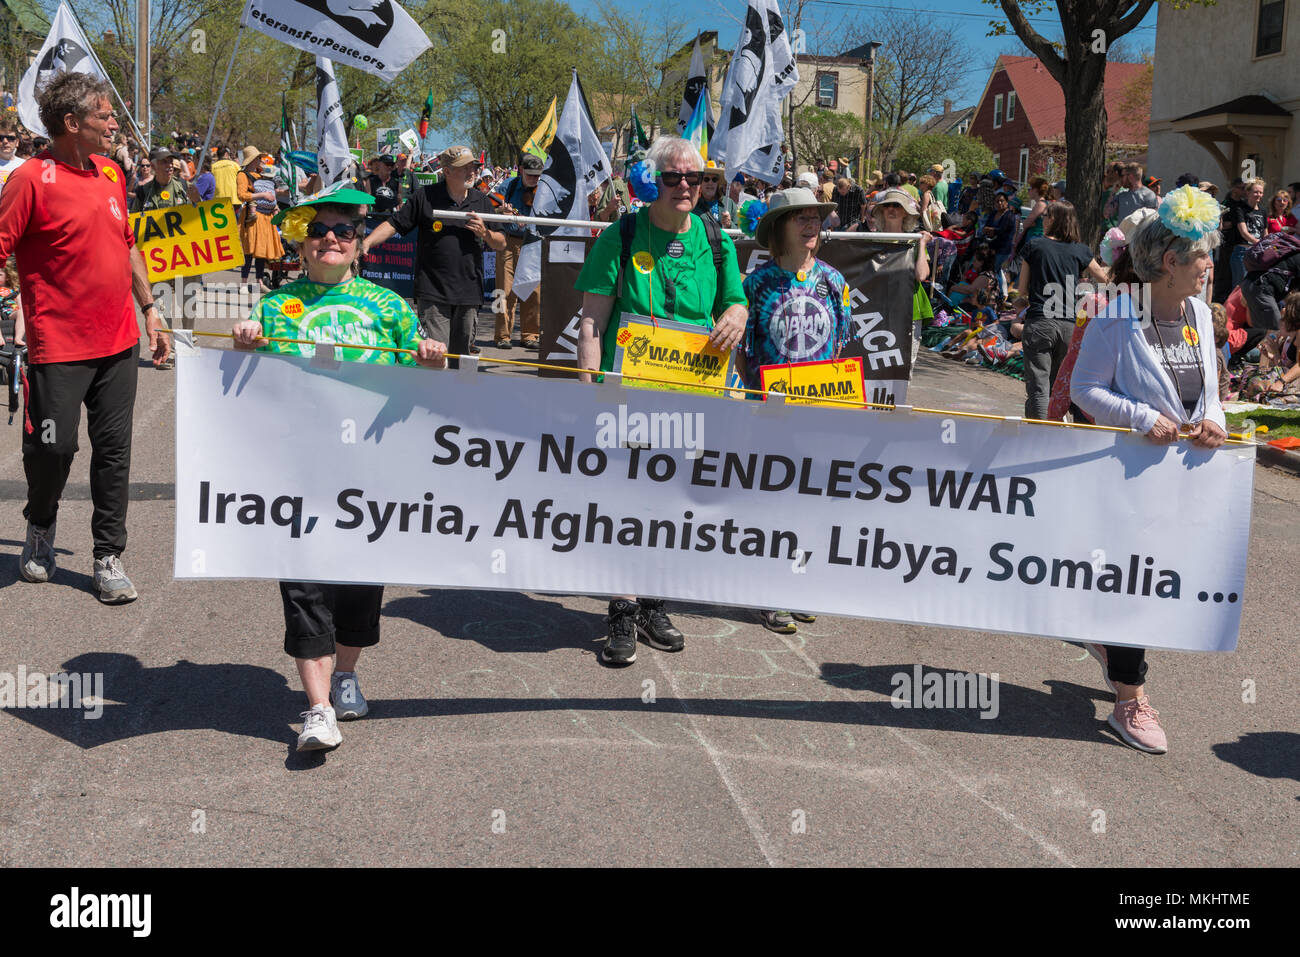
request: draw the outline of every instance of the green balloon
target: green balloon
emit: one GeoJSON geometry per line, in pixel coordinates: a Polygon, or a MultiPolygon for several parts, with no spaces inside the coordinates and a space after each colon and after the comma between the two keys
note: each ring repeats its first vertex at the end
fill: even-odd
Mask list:
{"type": "Polygon", "coordinates": [[[354,124],[357,129],[363,131],[368,128],[368,120],[366,116],[362,115],[356,115],[354,118],[354,124]]]}

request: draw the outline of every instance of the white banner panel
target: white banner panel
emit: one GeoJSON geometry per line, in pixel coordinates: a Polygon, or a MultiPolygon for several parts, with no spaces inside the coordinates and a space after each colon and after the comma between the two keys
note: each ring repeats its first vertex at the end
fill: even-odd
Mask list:
{"type": "Polygon", "coordinates": [[[1240,623],[1254,468],[1254,448],[1234,445],[1211,453],[1187,445],[1155,446],[1133,435],[921,414],[792,406],[571,382],[204,350],[178,357],[177,578],[265,578],[427,585],[600,595],[632,594],[1161,648],[1232,651],[1240,623]]]}

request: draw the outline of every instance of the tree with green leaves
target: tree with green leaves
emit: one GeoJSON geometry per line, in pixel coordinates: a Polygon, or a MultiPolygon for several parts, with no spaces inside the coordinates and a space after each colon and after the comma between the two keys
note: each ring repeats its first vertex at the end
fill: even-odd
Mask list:
{"type": "MultiPolygon", "coordinates": [[[[1065,134],[1067,153],[1066,186],[1077,210],[1084,239],[1092,246],[1099,238],[1102,220],[1101,200],[1107,137],[1107,116],[1104,97],[1105,68],[1113,45],[1139,25],[1158,0],[983,0],[1000,7],[1008,21],[991,21],[992,35],[1006,34],[1008,26],[1043,64],[1062,89],[1065,102],[1065,134]],[[1063,40],[1054,44],[1039,33],[1028,19],[1053,7],[1059,15],[1063,40]]],[[[1175,9],[1185,9],[1193,4],[1212,5],[1216,0],[1164,0],[1175,9]]]]}
{"type": "Polygon", "coordinates": [[[819,160],[858,155],[864,140],[865,130],[864,119],[854,115],[813,106],[803,106],[798,111],[798,121],[791,137],[796,154],[804,164],[812,164],[819,160]]]}
{"type": "Polygon", "coordinates": [[[946,160],[951,160],[956,174],[963,175],[970,170],[989,170],[992,166],[992,152],[979,137],[955,134],[932,133],[913,136],[905,140],[894,157],[894,167],[919,172],[925,171],[934,163],[944,164],[946,160]]]}

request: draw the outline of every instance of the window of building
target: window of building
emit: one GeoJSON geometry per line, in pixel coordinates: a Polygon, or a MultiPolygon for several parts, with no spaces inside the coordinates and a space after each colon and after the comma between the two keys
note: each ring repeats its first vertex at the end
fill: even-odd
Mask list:
{"type": "Polygon", "coordinates": [[[1023,146],[1020,151],[1018,175],[1017,181],[1023,185],[1027,180],[1029,175],[1029,149],[1023,146]]]}
{"type": "Polygon", "coordinates": [[[1014,91],[1007,93],[1006,108],[1006,118],[1007,123],[1015,119],[1015,111],[1017,99],[1016,93],[1014,91]]]}
{"type": "Polygon", "coordinates": [[[1257,11],[1257,22],[1255,56],[1262,57],[1280,53],[1283,49],[1286,0],[1259,0],[1257,11]]]}
{"type": "Polygon", "coordinates": [[[1002,94],[997,94],[994,99],[994,105],[993,128],[1000,128],[1003,122],[1003,102],[1004,98],[1002,94]]]}
{"type": "Polygon", "coordinates": [[[838,75],[834,73],[818,73],[817,78],[817,105],[823,108],[836,109],[838,100],[838,75]]]}
{"type": "Polygon", "coordinates": [[[993,169],[1000,169],[1000,153],[993,153],[992,159],[993,169]]]}

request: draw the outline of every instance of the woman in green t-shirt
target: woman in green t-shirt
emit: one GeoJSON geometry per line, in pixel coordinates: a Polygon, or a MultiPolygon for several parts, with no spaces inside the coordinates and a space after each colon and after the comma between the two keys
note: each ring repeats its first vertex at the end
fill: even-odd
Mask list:
{"type": "MultiPolygon", "coordinates": [[[[446,344],[419,338],[415,314],[403,298],[364,279],[351,277],[351,269],[357,259],[364,220],[359,207],[372,201],[371,197],[352,188],[335,188],[310,197],[273,220],[301,245],[305,275],[258,302],[251,317],[232,328],[236,348],[313,355],[316,347],[269,341],[267,337],[332,342],[350,342],[415,350],[414,356],[369,350],[341,350],[343,360],[411,364],[444,369],[446,344]]],[[[294,659],[309,702],[297,750],[332,749],[342,743],[336,720],[362,718],[369,710],[359,686],[355,668],[363,648],[377,644],[384,586],[281,581],[280,586],[286,624],[284,648],[294,659]]]]}
{"type": "MultiPolygon", "coordinates": [[[[584,293],[578,352],[581,381],[592,382],[593,370],[612,371],[619,318],[623,313],[695,324],[710,328],[710,346],[727,354],[742,340],[749,314],[734,245],[726,233],[721,234],[722,262],[717,268],[702,220],[692,212],[700,198],[703,160],[689,140],[662,136],[651,145],[646,158],[656,172],[657,197],[637,213],[627,257],[623,256],[623,232],[617,223],[603,231],[588,255],[575,288],[584,293]]],[[[658,650],[681,651],[685,640],[664,612],[664,601],[623,596],[609,601],[609,633],[601,659],[612,665],[628,665],[635,661],[638,632],[658,650]]]]}

